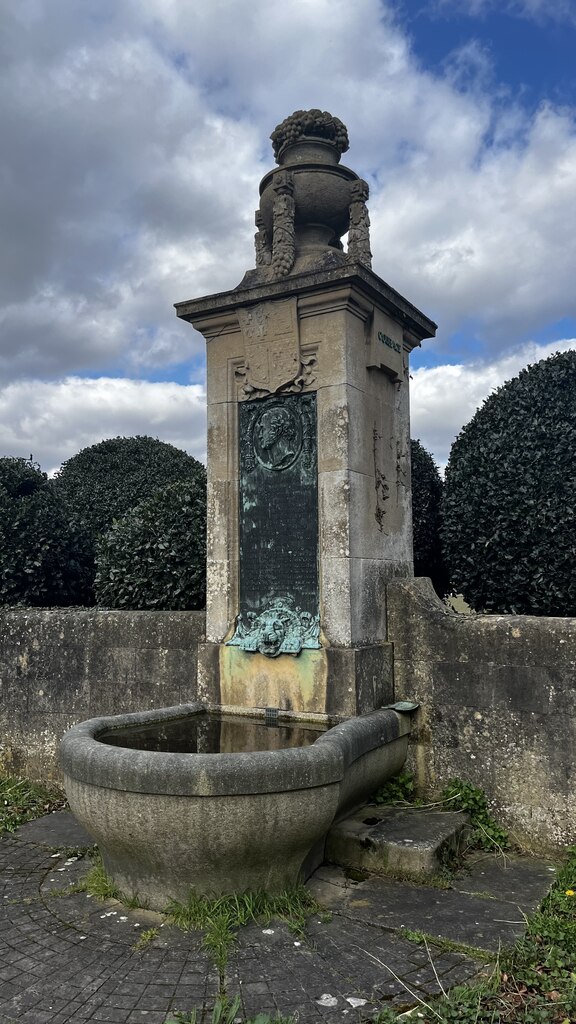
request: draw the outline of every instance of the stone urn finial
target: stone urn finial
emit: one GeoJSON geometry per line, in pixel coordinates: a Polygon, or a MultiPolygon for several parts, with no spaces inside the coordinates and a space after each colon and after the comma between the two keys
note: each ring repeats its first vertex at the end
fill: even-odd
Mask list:
{"type": "Polygon", "coordinates": [[[306,111],[300,110],[295,112],[281,122],[274,130],[270,136],[276,161],[282,166],[288,163],[319,157],[319,162],[338,163],[342,154],[349,149],[349,141],[346,127],[342,121],[328,112],[316,109],[306,111]]]}
{"type": "Polygon", "coordinates": [[[366,205],[368,186],[354,171],[340,164],[341,155],[349,149],[348,131],[342,121],[325,110],[297,110],[282,121],[271,134],[274,153],[278,166],[264,177],[260,186],[260,207],[256,214],[256,260],[259,273],[269,277],[284,277],[289,274],[359,262],[370,267],[369,220],[366,205]],[[350,231],[348,253],[344,253],[341,238],[350,231]]]}

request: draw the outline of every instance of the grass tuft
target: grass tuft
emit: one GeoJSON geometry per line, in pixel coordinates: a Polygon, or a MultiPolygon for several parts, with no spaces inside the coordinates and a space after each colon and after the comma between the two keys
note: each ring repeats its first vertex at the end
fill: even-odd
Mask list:
{"type": "MultiPolygon", "coordinates": [[[[167,1019],[166,1024],[200,1024],[204,1022],[212,1024],[233,1024],[237,1021],[243,1019],[241,1015],[241,1001],[238,995],[231,1001],[226,995],[220,995],[216,1000],[210,1018],[198,1010],[193,1010],[189,1013],[175,1012],[173,1017],[167,1019]]],[[[273,1017],[265,1013],[260,1013],[246,1020],[244,1024],[296,1024],[297,1018],[293,1016],[276,1015],[273,1017]]]]}
{"type": "Polygon", "coordinates": [[[147,948],[159,934],[159,928],[152,927],[141,932],[138,940],[132,948],[136,951],[141,951],[147,948]]]}
{"type": "Polygon", "coordinates": [[[170,901],[165,912],[170,922],[185,931],[200,930],[204,932],[203,946],[212,957],[219,971],[222,975],[227,963],[230,949],[234,942],[237,929],[253,921],[267,925],[274,919],[279,919],[287,923],[292,932],[302,937],[307,917],[322,910],[304,885],[276,894],[271,894],[261,891],[247,891],[243,893],[233,893],[211,898],[191,890],[186,903],[181,903],[175,900],[170,901]]]}
{"type": "Polygon", "coordinates": [[[109,899],[124,900],[123,895],[111,878],[107,875],[99,852],[96,851],[91,854],[93,861],[92,867],[88,871],[85,876],[71,887],[71,891],[80,892],[85,892],[97,899],[101,901],[109,899]]]}
{"type": "MultiPolygon", "coordinates": [[[[414,1017],[421,1024],[572,1024],[576,1019],[576,846],[568,850],[567,860],[558,873],[553,887],[537,912],[527,919],[526,935],[511,949],[501,952],[477,983],[453,988],[441,998],[430,999],[426,1004],[415,992],[410,993],[417,1005],[414,1017]]],[[[432,948],[453,949],[472,957],[480,952],[419,933],[402,932],[403,936],[425,944],[433,964],[432,948]]],[[[374,1019],[379,1024],[388,1024],[395,1019],[393,1010],[385,1008],[374,1019]]],[[[488,962],[489,953],[482,957],[488,962]]]]}
{"type": "Polygon", "coordinates": [[[0,777],[0,832],[14,832],[21,825],[27,821],[64,807],[66,803],[63,793],[55,788],[51,789],[15,776],[0,777]]]}

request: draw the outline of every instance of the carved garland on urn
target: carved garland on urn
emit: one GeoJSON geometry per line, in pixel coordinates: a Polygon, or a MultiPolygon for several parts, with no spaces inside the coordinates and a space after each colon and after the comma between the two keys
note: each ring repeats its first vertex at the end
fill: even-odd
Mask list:
{"type": "Polygon", "coordinates": [[[348,256],[351,261],[359,262],[371,268],[372,262],[372,255],[370,249],[370,222],[368,210],[366,204],[369,194],[369,186],[364,180],[360,179],[352,183],[351,189],[352,199],[350,206],[350,222],[348,238],[348,256]]]}
{"type": "Polygon", "coordinates": [[[273,272],[279,277],[287,275],[294,265],[296,251],[295,236],[295,214],[294,185],[292,176],[288,171],[278,173],[274,188],[276,195],[273,207],[273,227],[272,256],[271,260],[273,272]]]}

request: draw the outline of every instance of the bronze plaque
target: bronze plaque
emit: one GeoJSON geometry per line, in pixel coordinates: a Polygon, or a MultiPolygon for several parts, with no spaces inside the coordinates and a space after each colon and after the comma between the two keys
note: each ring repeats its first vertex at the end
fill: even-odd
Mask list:
{"type": "Polygon", "coordinates": [[[319,647],[318,510],[316,408],[316,394],[284,395],[239,404],[240,482],[239,548],[240,554],[240,614],[232,644],[247,650],[256,650],[273,657],[283,653],[298,654],[303,647],[319,647]]]}

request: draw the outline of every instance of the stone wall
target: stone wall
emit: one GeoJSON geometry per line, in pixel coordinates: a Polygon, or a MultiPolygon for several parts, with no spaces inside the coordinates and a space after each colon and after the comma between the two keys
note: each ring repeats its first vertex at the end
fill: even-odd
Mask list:
{"type": "Polygon", "coordinates": [[[576,841],[576,818],[574,807],[576,781],[576,619],[502,615],[458,615],[439,601],[428,579],[397,580],[388,587],[388,635],[394,646],[395,700],[408,699],[420,702],[411,752],[413,766],[426,793],[433,793],[451,778],[459,777],[484,789],[503,819],[520,840],[541,847],[576,841]]]}
{"type": "Polygon", "coordinates": [[[204,634],[204,612],[144,612],[71,609],[2,609],[0,613],[0,770],[19,773],[36,780],[58,779],[57,748],[59,737],[75,722],[93,717],[190,702],[196,698],[197,644],[204,634]]]}

